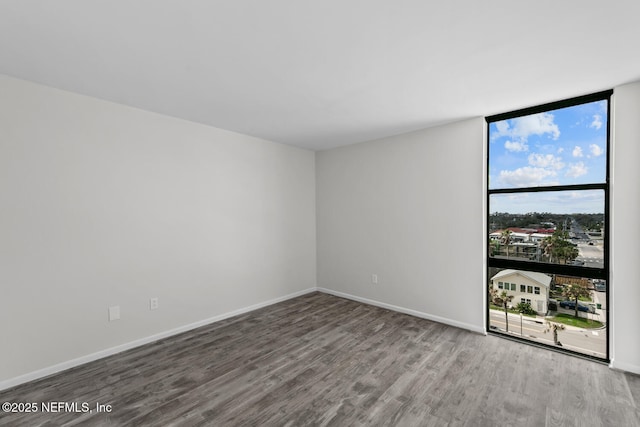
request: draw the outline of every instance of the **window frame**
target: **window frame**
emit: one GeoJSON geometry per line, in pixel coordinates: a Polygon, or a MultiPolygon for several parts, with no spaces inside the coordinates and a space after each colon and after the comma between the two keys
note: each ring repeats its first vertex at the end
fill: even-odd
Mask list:
{"type": "Polygon", "coordinates": [[[492,330],[490,326],[489,303],[485,304],[486,312],[486,331],[492,334],[522,341],[530,344],[541,345],[550,349],[571,354],[606,363],[610,363],[610,320],[611,316],[610,293],[610,226],[611,222],[610,209],[610,174],[611,152],[611,105],[613,89],[599,92],[494,115],[485,117],[486,125],[486,165],[485,182],[486,188],[485,237],[488,247],[492,241],[489,236],[490,224],[490,196],[496,194],[533,193],[548,192],[563,192],[585,190],[602,190],[604,194],[604,215],[603,264],[602,268],[598,268],[575,265],[543,263],[492,257],[489,250],[486,254],[486,281],[490,281],[491,269],[510,269],[528,271],[593,279],[605,281],[606,325],[606,354],[604,359],[598,357],[523,339],[492,330]],[[572,107],[596,101],[607,101],[605,179],[603,183],[507,188],[490,189],[489,184],[490,162],[490,129],[492,123],[564,108],[572,107]]]}

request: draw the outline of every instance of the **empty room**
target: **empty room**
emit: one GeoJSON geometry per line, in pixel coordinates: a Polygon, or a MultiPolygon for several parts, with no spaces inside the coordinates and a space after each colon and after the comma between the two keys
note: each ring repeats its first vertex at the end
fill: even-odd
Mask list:
{"type": "Polygon", "coordinates": [[[414,1],[169,1],[4,0],[0,2],[0,352],[0,426],[124,425],[227,426],[640,426],[640,62],[640,4],[634,1],[436,2],[414,1]]]}

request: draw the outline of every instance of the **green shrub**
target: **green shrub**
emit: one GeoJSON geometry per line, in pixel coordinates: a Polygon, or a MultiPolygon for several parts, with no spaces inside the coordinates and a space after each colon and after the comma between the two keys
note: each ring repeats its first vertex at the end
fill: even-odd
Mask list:
{"type": "Polygon", "coordinates": [[[537,312],[533,309],[529,303],[523,303],[521,302],[516,305],[516,310],[521,313],[531,315],[535,315],[536,313],[537,312]]]}

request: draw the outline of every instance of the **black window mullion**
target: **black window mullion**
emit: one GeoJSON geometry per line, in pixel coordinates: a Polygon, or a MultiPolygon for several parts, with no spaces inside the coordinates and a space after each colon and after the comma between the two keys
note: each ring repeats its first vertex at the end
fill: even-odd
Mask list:
{"type": "Polygon", "coordinates": [[[560,185],[554,186],[521,187],[515,188],[488,189],[488,195],[497,194],[525,193],[548,192],[576,191],[589,190],[607,190],[608,186],[607,183],[595,183],[593,184],[560,185]]]}
{"type": "Polygon", "coordinates": [[[581,104],[609,99],[613,93],[613,90],[607,90],[601,92],[580,96],[560,101],[552,102],[532,107],[528,107],[510,112],[487,116],[485,119],[487,123],[491,123],[543,112],[546,112],[563,108],[575,106],[581,104]]]}

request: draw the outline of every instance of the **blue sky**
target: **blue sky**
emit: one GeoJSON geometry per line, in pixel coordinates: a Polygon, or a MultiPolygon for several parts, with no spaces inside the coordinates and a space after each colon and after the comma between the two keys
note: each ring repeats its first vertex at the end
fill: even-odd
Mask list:
{"type": "MultiPolygon", "coordinates": [[[[605,100],[492,123],[489,127],[489,188],[494,189],[594,183],[604,183],[606,176],[606,138],[607,104],[605,100]]],[[[559,213],[604,212],[602,191],[586,192],[542,193],[538,196],[529,195],[516,197],[492,197],[493,201],[490,205],[490,211],[521,213],[537,211],[556,212],[555,206],[559,213]],[[546,209],[545,200],[556,201],[546,209]]]]}

